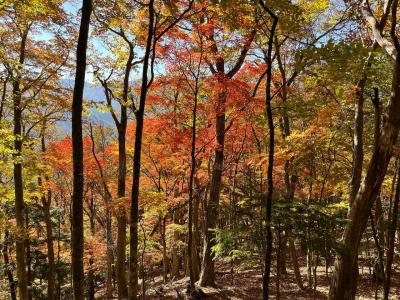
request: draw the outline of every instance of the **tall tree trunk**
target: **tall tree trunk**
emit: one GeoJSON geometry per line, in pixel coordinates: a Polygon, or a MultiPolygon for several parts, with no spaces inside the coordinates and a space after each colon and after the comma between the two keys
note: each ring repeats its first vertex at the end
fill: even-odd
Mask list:
{"type": "Polygon", "coordinates": [[[82,15],[78,40],[76,59],[76,64],[75,83],[73,95],[72,112],[72,132],[73,154],[73,185],[72,208],[72,264],[73,292],[75,300],[84,300],[84,279],[83,258],[84,238],[83,215],[83,188],[84,183],[83,154],[82,121],[83,93],[85,81],[86,63],[86,54],[90,21],[90,17],[92,10],[92,0],[83,0],[82,9],[82,15]]]}
{"type": "Polygon", "coordinates": [[[218,145],[215,150],[214,159],[211,182],[209,200],[207,204],[205,226],[203,255],[202,268],[199,282],[200,286],[211,286],[215,285],[214,256],[212,252],[212,248],[215,244],[215,232],[211,230],[216,229],[218,218],[218,211],[221,183],[223,167],[224,157],[225,125],[225,111],[226,93],[221,93],[218,98],[218,104],[216,110],[216,138],[218,145]]]}
{"type": "MultiPolygon", "coordinates": [[[[95,289],[94,268],[94,255],[92,247],[89,251],[89,268],[87,280],[88,281],[87,286],[88,284],[88,299],[90,300],[94,300],[95,298],[95,289]]],[[[95,211],[93,195],[92,196],[89,205],[89,215],[90,231],[93,239],[95,236],[96,231],[95,226],[95,211]]]]}
{"type": "Polygon", "coordinates": [[[126,137],[127,117],[126,108],[121,107],[121,121],[118,127],[118,197],[120,202],[117,209],[117,250],[116,248],[117,256],[116,269],[117,273],[118,295],[118,300],[126,299],[128,295],[128,291],[126,279],[126,270],[125,266],[126,256],[126,224],[127,222],[126,217],[125,202],[126,180],[126,137]]]}
{"type": "Polygon", "coordinates": [[[2,251],[4,263],[4,271],[9,283],[10,295],[11,300],[17,300],[16,295],[16,286],[14,281],[13,274],[9,258],[8,250],[9,240],[9,233],[8,229],[6,229],[4,239],[2,251]]]}
{"type": "Polygon", "coordinates": [[[5,102],[6,102],[7,92],[7,85],[10,78],[9,79],[9,75],[8,74],[4,80],[3,84],[2,97],[1,95],[0,109],[0,129],[1,127],[1,122],[3,118],[5,102]]]}
{"type": "MultiPolygon", "coordinates": [[[[289,117],[287,109],[286,102],[288,98],[288,88],[293,81],[297,73],[294,73],[288,83],[285,67],[282,61],[280,51],[280,47],[276,39],[275,41],[276,47],[276,55],[278,66],[282,79],[282,83],[279,94],[281,100],[280,107],[282,114],[280,122],[281,124],[282,139],[286,140],[291,134],[289,117]]],[[[286,190],[286,198],[289,202],[293,201],[296,185],[297,179],[297,175],[290,175],[290,167],[292,158],[285,161],[284,170],[284,178],[286,190]]],[[[286,248],[286,240],[289,240],[289,252],[292,256],[291,258],[297,283],[299,288],[302,289],[304,288],[302,283],[301,276],[297,276],[300,272],[298,261],[297,262],[298,257],[294,247],[294,241],[290,237],[290,230],[285,232],[283,247],[286,248]]],[[[286,272],[286,249],[282,249],[282,259],[281,270],[284,275],[286,272]]]]}
{"type": "Polygon", "coordinates": [[[13,83],[13,89],[14,123],[14,138],[15,136],[14,147],[15,152],[14,157],[14,181],[15,203],[16,224],[19,231],[16,238],[16,251],[17,271],[18,285],[19,299],[24,300],[29,299],[28,290],[28,281],[26,267],[26,231],[24,218],[25,214],[25,209],[23,189],[22,158],[22,103],[21,84],[23,67],[25,60],[26,42],[27,40],[28,30],[25,30],[22,34],[21,38],[19,62],[17,69],[17,75],[13,83]]]}
{"type": "MultiPolygon", "coordinates": [[[[227,93],[224,91],[219,93],[215,109],[216,127],[216,141],[218,145],[215,149],[214,154],[214,162],[212,170],[209,198],[208,203],[204,203],[206,208],[205,215],[205,220],[202,267],[199,282],[200,286],[211,286],[215,285],[214,259],[214,255],[211,250],[215,243],[215,233],[213,230],[217,225],[220,193],[224,160],[225,128],[225,108],[227,93]]],[[[256,31],[252,30],[249,36],[241,51],[240,55],[233,67],[229,72],[225,73],[225,63],[223,58],[218,52],[218,48],[215,41],[213,33],[207,37],[210,43],[210,50],[216,57],[216,68],[211,67],[211,72],[215,75],[218,82],[223,88],[226,84],[226,81],[232,79],[242,66],[255,35],[256,31]]]]}
{"type": "Polygon", "coordinates": [[[363,139],[364,115],[363,111],[364,103],[364,92],[366,84],[367,79],[368,78],[364,77],[357,82],[357,87],[355,105],[354,129],[353,134],[353,158],[352,175],[350,183],[350,189],[349,208],[352,205],[359,189],[361,183],[361,179],[364,153],[363,150],[363,139]]]}
{"type": "Polygon", "coordinates": [[[330,290],[329,299],[334,300],[346,300],[355,298],[355,289],[350,288],[356,280],[349,271],[357,267],[358,251],[361,238],[366,226],[370,211],[379,192],[386,173],[389,161],[392,155],[393,146],[397,138],[400,126],[400,57],[397,53],[395,60],[393,73],[391,97],[385,117],[385,121],[381,135],[379,146],[375,149],[368,166],[366,175],[355,198],[349,213],[350,222],[346,226],[344,234],[343,243],[344,252],[339,255],[335,263],[335,270],[333,276],[330,290]]]}
{"type": "Polygon", "coordinates": [[[29,300],[32,300],[32,268],[31,261],[32,263],[31,254],[30,244],[29,227],[29,215],[28,208],[29,207],[25,206],[25,224],[27,233],[26,238],[25,244],[26,248],[26,254],[27,274],[28,292],[28,296],[29,300]]]}
{"type": "Polygon", "coordinates": [[[191,290],[194,286],[194,282],[198,280],[198,272],[194,270],[196,267],[193,260],[195,259],[196,251],[195,252],[196,247],[195,240],[193,234],[193,207],[194,195],[193,197],[194,189],[194,178],[196,170],[196,129],[197,115],[198,93],[198,77],[196,80],[194,91],[194,104],[192,113],[191,152],[191,164],[189,182],[189,191],[188,224],[188,252],[187,250],[188,258],[188,262],[190,281],[190,286],[191,290]]]}
{"type": "Polygon", "coordinates": [[[395,240],[395,236],[398,223],[399,208],[400,198],[400,166],[398,163],[396,173],[397,171],[397,177],[395,193],[394,199],[392,207],[392,211],[389,211],[390,217],[388,232],[388,246],[386,264],[385,273],[386,273],[384,285],[384,300],[388,300],[389,296],[391,283],[392,267],[394,255],[395,240]]]}
{"type": "Polygon", "coordinates": [[[291,254],[292,262],[295,276],[296,282],[298,286],[300,289],[304,289],[303,283],[299,266],[297,257],[297,253],[294,241],[292,240],[294,239],[289,239],[289,250],[291,254]]]}
{"type": "MultiPolygon", "coordinates": [[[[47,278],[48,282],[47,291],[47,300],[55,300],[55,259],[54,255],[53,234],[51,215],[50,213],[52,196],[51,190],[47,190],[47,198],[45,194],[43,194],[41,199],[42,203],[44,217],[46,228],[46,237],[47,251],[48,261],[47,278]]],[[[41,149],[44,154],[46,150],[44,131],[41,138],[41,149]]],[[[40,186],[42,186],[42,179],[43,178],[39,177],[38,184],[40,186]]],[[[47,182],[49,179],[46,175],[45,178],[47,182]]]]}
{"type": "MultiPolygon", "coordinates": [[[[179,250],[179,246],[178,248],[179,242],[179,234],[174,228],[173,235],[173,241],[171,259],[171,266],[172,264],[171,271],[171,275],[173,280],[177,280],[179,278],[180,274],[179,272],[180,268],[180,257],[178,252],[179,250]]],[[[173,220],[174,224],[178,225],[179,223],[179,213],[178,209],[175,209],[173,213],[173,220]]]]}
{"type": "Polygon", "coordinates": [[[48,282],[47,295],[47,300],[51,300],[55,299],[55,265],[54,252],[53,239],[52,224],[50,212],[51,200],[51,193],[49,190],[47,193],[47,201],[44,199],[42,199],[44,210],[44,215],[46,227],[46,237],[47,245],[48,263],[47,278],[48,282]]]}
{"type": "Polygon", "coordinates": [[[152,49],[154,29],[154,18],[155,14],[154,7],[154,0],[150,0],[148,5],[149,13],[149,21],[147,37],[146,48],[143,63],[142,81],[139,104],[139,109],[135,112],[136,118],[136,125],[134,151],[133,164],[133,175],[132,192],[130,214],[130,238],[129,242],[130,246],[129,260],[129,288],[128,295],[130,300],[136,300],[138,292],[138,225],[139,213],[138,209],[139,205],[139,189],[141,164],[141,155],[142,141],[144,117],[145,105],[148,89],[148,75],[150,56],[152,49]]]}
{"type": "Polygon", "coordinates": [[[125,71],[122,98],[124,102],[120,104],[121,113],[120,111],[120,121],[116,122],[118,133],[118,197],[120,202],[117,211],[117,258],[116,269],[117,273],[118,295],[118,300],[126,299],[128,296],[128,291],[126,279],[126,271],[125,267],[126,253],[126,224],[127,222],[125,205],[126,181],[126,132],[128,119],[127,118],[127,109],[130,75],[132,67],[132,63],[134,56],[134,47],[131,42],[128,42],[129,50],[129,56],[125,67],[125,71]]]}
{"type": "Polygon", "coordinates": [[[199,213],[200,199],[200,195],[197,194],[195,198],[192,200],[194,201],[193,206],[193,215],[192,219],[193,225],[193,231],[192,235],[193,239],[192,242],[192,260],[193,272],[194,282],[198,281],[200,273],[200,267],[199,248],[200,248],[199,244],[200,240],[199,223],[199,213]]]}
{"type": "Polygon", "coordinates": [[[107,251],[107,265],[106,286],[106,291],[107,299],[113,299],[113,289],[112,285],[113,273],[113,264],[114,260],[113,249],[112,225],[112,218],[110,208],[111,203],[106,203],[107,207],[108,206],[106,214],[107,214],[106,221],[106,229],[107,251]]]}
{"type": "Polygon", "coordinates": [[[166,219],[164,216],[161,220],[160,218],[160,232],[162,244],[163,264],[163,277],[164,283],[166,283],[168,278],[168,270],[169,260],[167,255],[166,242],[166,236],[165,231],[166,223],[166,219]]]}
{"type": "Polygon", "coordinates": [[[266,75],[266,93],[265,97],[266,107],[266,115],[268,124],[269,134],[268,157],[267,177],[268,187],[267,195],[265,203],[266,240],[264,269],[263,280],[263,299],[265,300],[269,299],[270,294],[269,289],[271,267],[272,245],[272,240],[273,238],[271,225],[272,221],[273,182],[274,147],[275,146],[274,127],[271,103],[272,97],[271,93],[272,75],[272,54],[276,28],[278,21],[278,17],[265,5],[264,1],[260,0],[260,4],[266,13],[268,13],[273,20],[268,41],[268,48],[265,57],[265,61],[267,66],[266,75]]]}

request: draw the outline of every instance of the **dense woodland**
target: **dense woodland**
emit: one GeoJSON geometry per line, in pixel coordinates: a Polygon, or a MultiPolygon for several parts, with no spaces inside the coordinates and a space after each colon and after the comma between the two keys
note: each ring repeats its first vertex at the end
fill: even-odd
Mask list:
{"type": "Polygon", "coordinates": [[[0,0],[0,299],[22,300],[41,299],[272,299],[400,299],[400,148],[397,141],[400,125],[400,10],[395,0],[0,0]]]}

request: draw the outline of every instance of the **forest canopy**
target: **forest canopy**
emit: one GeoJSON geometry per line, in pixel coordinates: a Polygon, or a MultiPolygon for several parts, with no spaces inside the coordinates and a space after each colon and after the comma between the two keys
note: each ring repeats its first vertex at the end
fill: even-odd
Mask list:
{"type": "Polygon", "coordinates": [[[9,0],[0,0],[0,300],[65,299],[316,299],[344,300],[365,299],[400,299],[400,152],[397,140],[400,127],[400,54],[398,0],[9,0]]]}

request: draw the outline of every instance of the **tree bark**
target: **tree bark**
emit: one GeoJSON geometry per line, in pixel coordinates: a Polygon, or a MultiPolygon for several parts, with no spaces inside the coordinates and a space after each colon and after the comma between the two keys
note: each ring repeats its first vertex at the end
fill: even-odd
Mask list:
{"type": "Polygon", "coordinates": [[[364,153],[363,152],[363,134],[364,120],[363,122],[364,115],[363,111],[364,101],[364,92],[367,79],[365,75],[364,78],[360,79],[357,83],[356,99],[355,104],[355,110],[353,138],[353,160],[352,175],[350,185],[350,196],[349,200],[350,208],[353,203],[359,189],[361,182],[362,170],[364,153]]]}
{"type": "Polygon", "coordinates": [[[54,252],[53,239],[52,224],[50,212],[51,200],[51,193],[49,190],[47,193],[47,202],[44,195],[42,200],[44,211],[44,215],[46,227],[47,246],[48,258],[48,263],[47,278],[48,282],[47,295],[47,300],[51,300],[55,299],[55,265],[54,252]]]}
{"type": "MultiPolygon", "coordinates": [[[[47,300],[55,300],[55,263],[53,239],[53,228],[52,224],[50,211],[51,207],[52,195],[51,190],[47,190],[47,198],[44,193],[41,199],[42,203],[44,217],[46,228],[46,238],[47,250],[48,262],[47,279],[48,283],[47,292],[47,300]]],[[[44,131],[41,138],[41,144],[42,152],[45,153],[46,149],[44,131]]],[[[42,179],[43,178],[39,177],[38,184],[40,186],[42,186],[42,179]]],[[[47,182],[49,179],[46,175],[45,178],[47,182]]]]}
{"type": "MultiPolygon", "coordinates": [[[[94,300],[95,298],[95,286],[94,271],[93,266],[95,261],[94,260],[94,255],[92,247],[89,251],[89,268],[87,280],[88,290],[88,299],[90,300],[94,300]]],[[[91,198],[90,199],[88,216],[89,214],[90,231],[93,239],[95,236],[96,231],[95,224],[95,209],[94,204],[93,193],[91,198]]]]}
{"type": "Polygon", "coordinates": [[[24,193],[22,167],[22,102],[21,86],[23,66],[25,61],[26,42],[28,34],[28,30],[25,30],[22,34],[21,39],[19,60],[19,64],[17,68],[17,75],[13,83],[13,89],[14,123],[14,135],[15,139],[14,144],[14,148],[15,152],[14,157],[14,181],[15,203],[16,224],[18,229],[18,233],[16,239],[16,251],[17,271],[18,285],[19,299],[24,300],[29,299],[28,290],[28,281],[26,267],[26,236],[25,219],[24,221],[25,212],[24,193]]]}
{"type": "Polygon", "coordinates": [[[11,300],[17,300],[16,295],[16,285],[14,281],[12,269],[9,258],[8,250],[9,240],[9,232],[6,228],[4,239],[2,250],[3,257],[4,263],[4,271],[9,283],[10,292],[10,296],[11,300]]]}
{"type": "MultiPolygon", "coordinates": [[[[178,252],[179,250],[178,246],[179,242],[179,233],[175,230],[174,229],[173,234],[171,261],[172,268],[171,269],[171,275],[173,280],[177,280],[179,278],[180,274],[180,257],[178,252]]],[[[174,224],[178,225],[179,223],[179,212],[176,208],[173,213],[173,220],[174,224]]]]}
{"type": "Polygon", "coordinates": [[[369,213],[378,194],[385,176],[389,161],[392,155],[393,146],[397,138],[400,126],[400,57],[397,53],[394,65],[392,84],[392,92],[385,118],[383,129],[381,134],[379,146],[375,149],[368,166],[366,175],[355,198],[349,214],[350,221],[347,225],[345,229],[341,252],[337,258],[335,264],[335,269],[332,280],[329,297],[330,300],[346,300],[355,298],[355,289],[351,289],[350,286],[357,278],[352,278],[350,270],[354,270],[357,265],[359,243],[367,224],[369,213]]]}
{"type": "Polygon", "coordinates": [[[298,263],[297,253],[294,241],[292,240],[294,239],[289,239],[289,250],[291,254],[292,262],[295,276],[296,282],[298,286],[300,289],[304,289],[303,283],[301,275],[300,270],[298,263]]]}
{"type": "Polygon", "coordinates": [[[130,214],[130,238],[129,242],[130,246],[130,251],[129,256],[130,260],[129,265],[129,287],[128,296],[130,300],[136,300],[138,292],[138,238],[139,202],[139,193],[141,153],[144,117],[145,105],[148,89],[148,74],[151,50],[152,50],[155,11],[154,10],[154,0],[150,0],[148,5],[149,13],[149,21],[146,46],[143,62],[143,66],[141,90],[140,94],[139,107],[136,113],[136,125],[134,151],[133,164],[133,175],[132,192],[130,214]]]}
{"type": "MultiPolygon", "coordinates": [[[[273,184],[274,146],[275,146],[274,127],[271,103],[272,97],[271,93],[272,75],[272,54],[276,28],[278,21],[278,17],[265,5],[264,1],[260,0],[259,2],[263,9],[273,20],[269,38],[267,43],[268,47],[265,57],[265,61],[267,66],[266,75],[266,93],[265,97],[266,107],[266,115],[268,124],[269,134],[268,157],[267,177],[268,189],[265,204],[266,241],[265,252],[265,258],[263,280],[263,299],[265,300],[269,299],[270,293],[269,289],[271,266],[272,247],[273,249],[272,240],[273,238],[271,225],[272,221],[273,184]]],[[[279,267],[279,261],[278,263],[278,269],[279,267]]]]}
{"type": "Polygon", "coordinates": [[[168,278],[168,270],[169,260],[167,255],[166,242],[166,233],[165,235],[166,220],[164,216],[161,220],[160,218],[160,232],[162,245],[163,263],[163,277],[164,283],[166,283],[168,278]]]}
{"type": "Polygon", "coordinates": [[[0,109],[0,128],[2,127],[1,122],[3,118],[5,102],[6,102],[7,90],[7,85],[10,78],[9,79],[9,75],[8,74],[4,80],[3,84],[2,97],[1,95],[0,109]]]}
{"type": "Polygon", "coordinates": [[[78,40],[76,59],[76,64],[75,83],[73,95],[72,112],[72,132],[73,154],[73,185],[72,208],[72,264],[73,292],[75,300],[84,300],[84,280],[83,257],[84,240],[83,213],[83,187],[84,183],[83,154],[82,121],[83,93],[85,81],[86,63],[86,54],[89,30],[91,12],[92,12],[92,0],[83,0],[82,9],[82,15],[78,40]]]}
{"type": "Polygon", "coordinates": [[[397,178],[395,194],[393,204],[393,210],[388,212],[391,214],[388,231],[388,246],[386,264],[385,273],[386,273],[384,285],[384,300],[388,300],[390,291],[391,283],[392,267],[394,255],[395,240],[395,236],[398,223],[398,219],[400,198],[400,165],[398,165],[396,170],[397,174],[397,178]]]}
{"type": "MultiPolygon", "coordinates": [[[[215,233],[213,230],[217,227],[220,192],[221,186],[224,160],[225,128],[225,115],[226,91],[219,93],[215,110],[216,126],[216,138],[217,146],[214,152],[214,162],[212,170],[209,198],[206,208],[205,215],[205,227],[203,249],[202,270],[201,268],[199,283],[200,286],[215,286],[214,255],[211,248],[215,245],[215,233]]],[[[211,42],[210,50],[216,57],[216,68],[211,65],[211,71],[215,76],[221,86],[224,86],[226,80],[231,80],[241,68],[251,44],[256,34],[256,30],[252,30],[246,42],[243,46],[239,57],[231,70],[225,73],[225,63],[223,58],[218,54],[218,50],[213,33],[206,38],[211,42]]]]}
{"type": "Polygon", "coordinates": [[[188,262],[190,281],[190,286],[191,290],[194,286],[194,282],[198,280],[198,271],[194,265],[194,261],[196,253],[195,249],[196,249],[195,239],[193,237],[193,207],[194,195],[193,197],[194,189],[194,178],[196,170],[196,129],[197,115],[198,93],[198,78],[196,77],[194,92],[194,104],[192,113],[191,144],[191,164],[189,182],[189,191],[188,224],[188,262]]]}
{"type": "Polygon", "coordinates": [[[213,167],[210,190],[210,196],[207,205],[205,225],[206,232],[204,234],[204,242],[202,266],[199,282],[200,286],[215,286],[214,256],[212,252],[212,248],[215,244],[215,234],[212,230],[217,227],[218,215],[218,210],[221,184],[224,156],[225,126],[225,109],[226,95],[225,93],[221,93],[218,98],[218,106],[216,110],[216,138],[218,145],[215,150],[213,167]]]}
{"type": "Polygon", "coordinates": [[[129,50],[129,56],[125,67],[125,71],[122,97],[123,103],[120,104],[120,119],[119,123],[116,123],[118,131],[118,195],[119,201],[122,201],[117,208],[117,224],[118,228],[117,233],[117,261],[116,268],[117,272],[118,294],[118,299],[120,300],[128,298],[128,291],[126,279],[125,263],[126,257],[126,222],[127,224],[126,212],[124,202],[125,202],[126,184],[126,132],[128,119],[127,118],[127,109],[130,75],[132,67],[132,63],[134,56],[134,47],[131,42],[128,42],[129,50]]]}

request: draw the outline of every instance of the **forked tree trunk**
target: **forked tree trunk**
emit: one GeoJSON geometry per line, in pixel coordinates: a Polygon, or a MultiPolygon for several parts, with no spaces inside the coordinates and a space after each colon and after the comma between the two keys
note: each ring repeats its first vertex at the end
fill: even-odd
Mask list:
{"type": "Polygon", "coordinates": [[[332,280],[329,297],[330,300],[351,300],[355,298],[355,289],[350,286],[356,283],[357,279],[353,277],[350,271],[357,267],[358,251],[359,246],[362,235],[366,227],[370,211],[382,185],[390,159],[392,155],[393,146],[397,138],[400,126],[400,57],[397,53],[394,64],[392,83],[392,92],[385,117],[385,121],[380,139],[379,146],[375,149],[368,166],[366,175],[355,198],[349,214],[350,221],[345,228],[343,243],[343,251],[337,258],[335,265],[335,269],[332,280]]]}
{"type": "MultiPolygon", "coordinates": [[[[215,109],[216,129],[215,129],[217,145],[214,152],[214,161],[211,178],[209,197],[208,203],[206,204],[205,219],[205,227],[203,247],[203,252],[202,267],[199,282],[199,286],[215,286],[214,255],[211,248],[215,245],[215,233],[213,230],[217,228],[220,193],[224,160],[225,128],[225,108],[227,93],[224,91],[219,93],[215,109]]],[[[211,70],[222,87],[226,86],[226,81],[232,79],[241,68],[257,31],[253,30],[250,34],[246,42],[243,46],[241,53],[234,66],[229,72],[225,73],[225,63],[223,58],[219,55],[218,50],[213,33],[206,38],[211,42],[210,48],[211,52],[216,56],[216,68],[212,67],[211,70]]]]}
{"type": "Polygon", "coordinates": [[[122,97],[123,101],[120,105],[121,110],[120,113],[120,121],[116,123],[118,134],[118,197],[120,202],[117,211],[117,261],[116,266],[118,290],[118,299],[121,300],[128,298],[128,291],[126,279],[125,261],[126,259],[126,224],[127,222],[125,204],[126,182],[126,134],[128,118],[127,117],[127,109],[130,75],[132,67],[132,63],[134,56],[134,47],[130,41],[129,44],[129,56],[125,67],[125,71],[122,97]]]}

